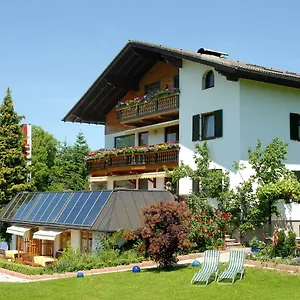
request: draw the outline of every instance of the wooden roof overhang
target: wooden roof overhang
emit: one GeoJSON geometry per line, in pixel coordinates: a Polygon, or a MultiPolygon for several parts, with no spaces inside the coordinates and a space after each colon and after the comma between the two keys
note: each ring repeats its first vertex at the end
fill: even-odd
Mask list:
{"type": "Polygon", "coordinates": [[[81,98],[63,119],[63,121],[84,123],[101,124],[105,124],[106,115],[129,90],[138,90],[140,80],[157,62],[162,61],[172,64],[179,68],[182,67],[182,60],[192,61],[213,67],[218,72],[224,76],[229,80],[236,81],[241,78],[280,85],[291,87],[300,88],[300,75],[295,73],[272,69],[227,59],[222,57],[195,52],[191,52],[169,47],[137,41],[129,41],[126,45],[81,98]]]}

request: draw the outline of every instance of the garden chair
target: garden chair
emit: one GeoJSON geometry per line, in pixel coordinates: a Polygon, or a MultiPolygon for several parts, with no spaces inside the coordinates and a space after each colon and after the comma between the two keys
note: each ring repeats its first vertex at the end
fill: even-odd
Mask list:
{"type": "Polygon", "coordinates": [[[216,250],[206,250],[204,253],[204,261],[202,267],[199,272],[196,273],[193,277],[191,281],[191,286],[193,283],[200,282],[206,282],[205,286],[207,285],[211,275],[215,274],[215,279],[216,281],[219,270],[219,266],[220,252],[216,250]]]}
{"type": "Polygon", "coordinates": [[[234,250],[230,252],[229,263],[229,264],[225,271],[220,274],[217,281],[219,283],[220,280],[225,279],[232,279],[232,284],[233,284],[238,273],[239,275],[240,273],[240,280],[241,280],[244,274],[244,268],[245,252],[241,250],[234,250]]]}

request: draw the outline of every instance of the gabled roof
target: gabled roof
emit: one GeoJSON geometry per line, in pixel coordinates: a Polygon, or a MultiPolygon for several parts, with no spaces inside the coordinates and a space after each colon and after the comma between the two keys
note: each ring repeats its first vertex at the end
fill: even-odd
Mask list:
{"type": "Polygon", "coordinates": [[[276,84],[291,87],[300,88],[300,74],[278,70],[232,60],[222,57],[222,55],[214,55],[214,51],[202,51],[194,52],[138,41],[129,41],[127,44],[97,79],[88,90],[63,119],[62,121],[91,123],[98,124],[104,124],[106,115],[129,90],[138,89],[138,84],[141,78],[159,61],[165,61],[181,67],[182,60],[186,60],[195,62],[210,66],[214,68],[228,79],[236,81],[241,78],[276,84]]]}
{"type": "Polygon", "coordinates": [[[165,201],[174,200],[174,196],[169,192],[165,190],[153,190],[149,191],[145,190],[107,190],[105,191],[88,191],[62,192],[18,193],[2,211],[0,217],[0,221],[8,222],[12,224],[30,226],[39,226],[66,229],[76,229],[106,232],[112,232],[121,229],[135,229],[141,226],[141,208],[153,203],[157,203],[165,201]]]}

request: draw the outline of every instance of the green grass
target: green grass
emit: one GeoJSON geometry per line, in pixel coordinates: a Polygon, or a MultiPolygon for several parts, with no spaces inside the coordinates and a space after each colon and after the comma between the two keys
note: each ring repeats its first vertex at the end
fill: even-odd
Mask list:
{"type": "Polygon", "coordinates": [[[198,287],[190,286],[189,283],[197,268],[186,267],[184,268],[177,268],[172,271],[145,270],[137,274],[130,272],[123,272],[89,276],[82,278],[74,278],[24,283],[0,283],[0,289],[2,297],[6,300],[15,299],[52,299],[56,300],[63,299],[117,299],[121,300],[132,299],[146,299],[153,300],[157,299],[161,300],[166,299],[176,300],[185,299],[220,299],[224,300],[228,299],[232,300],[237,299],[283,299],[296,300],[300,299],[300,276],[290,274],[271,270],[264,270],[256,268],[247,268],[245,279],[238,281],[232,285],[221,285],[214,282],[205,287],[198,287]]]}

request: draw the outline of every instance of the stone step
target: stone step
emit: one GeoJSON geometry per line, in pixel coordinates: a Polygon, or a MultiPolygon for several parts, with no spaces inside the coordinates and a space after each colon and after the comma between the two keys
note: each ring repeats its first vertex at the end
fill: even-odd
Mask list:
{"type": "Polygon", "coordinates": [[[241,243],[236,242],[234,243],[229,243],[227,244],[226,242],[226,247],[231,247],[229,248],[234,247],[242,247],[241,243]]]}
{"type": "Polygon", "coordinates": [[[236,240],[237,239],[229,238],[225,238],[225,242],[235,242],[236,240]]]}

